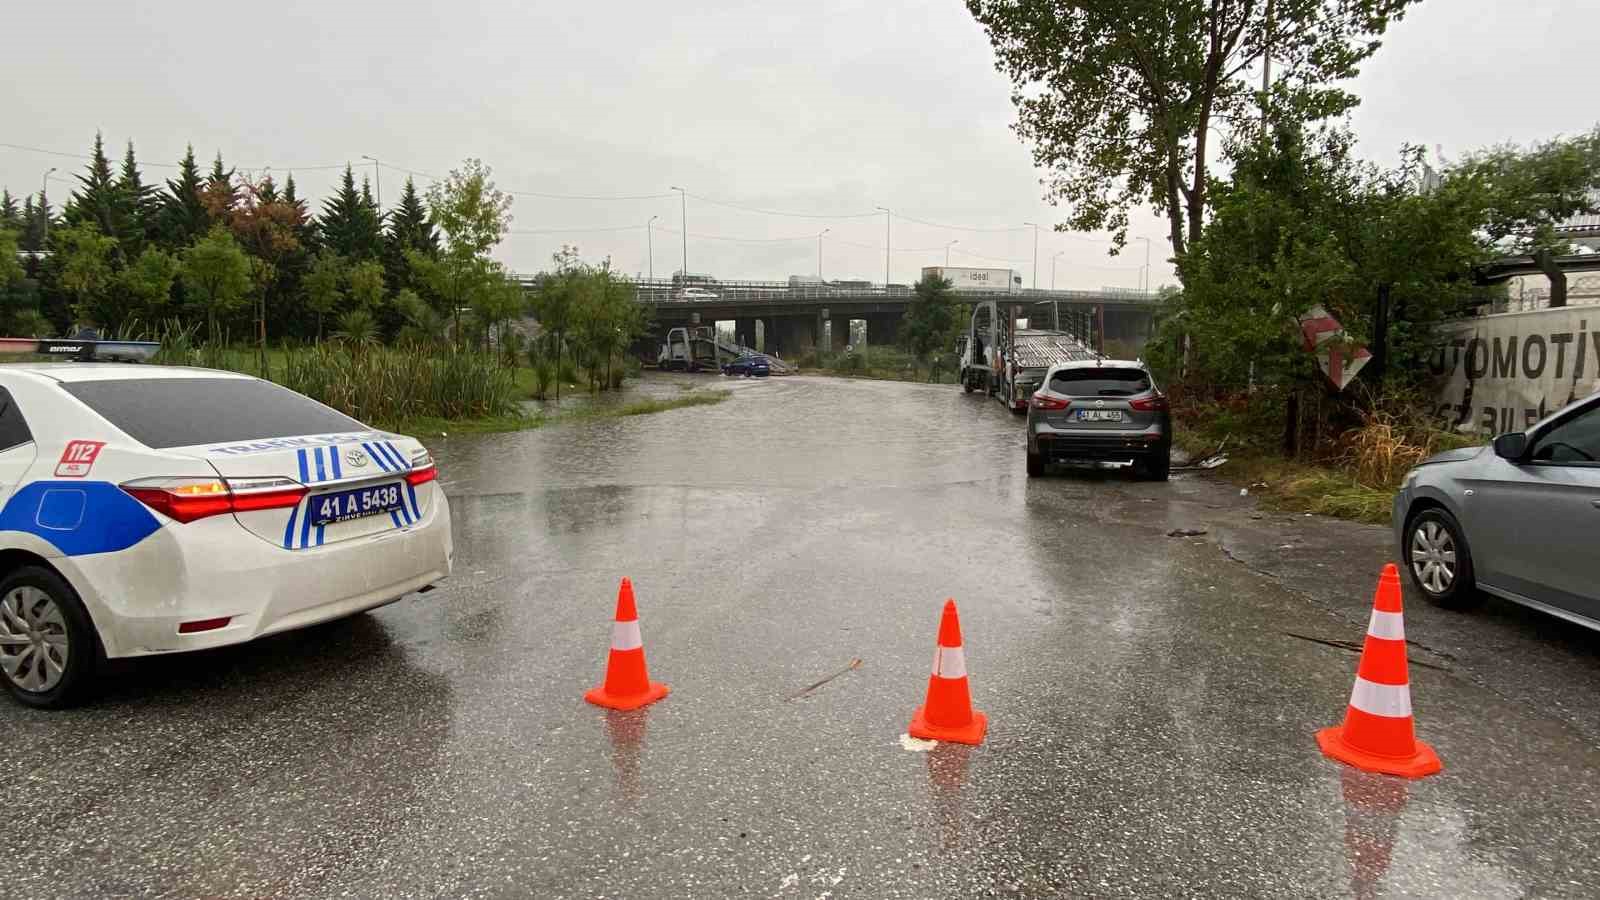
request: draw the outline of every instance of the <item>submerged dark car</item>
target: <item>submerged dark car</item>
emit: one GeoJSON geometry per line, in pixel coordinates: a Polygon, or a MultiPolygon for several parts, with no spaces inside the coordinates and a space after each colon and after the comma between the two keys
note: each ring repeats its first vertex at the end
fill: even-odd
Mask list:
{"type": "Polygon", "coordinates": [[[732,376],[736,375],[748,377],[770,375],[770,360],[763,355],[748,355],[735,360],[723,366],[723,374],[732,376]]]}

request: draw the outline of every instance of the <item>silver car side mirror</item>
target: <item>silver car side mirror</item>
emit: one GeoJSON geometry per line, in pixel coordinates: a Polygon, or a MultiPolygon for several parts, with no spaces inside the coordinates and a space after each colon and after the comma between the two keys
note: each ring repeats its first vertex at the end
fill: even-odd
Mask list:
{"type": "Polygon", "coordinates": [[[1493,440],[1493,447],[1495,454],[1509,461],[1516,462],[1521,460],[1527,448],[1527,434],[1520,432],[1513,432],[1500,435],[1493,440]]]}

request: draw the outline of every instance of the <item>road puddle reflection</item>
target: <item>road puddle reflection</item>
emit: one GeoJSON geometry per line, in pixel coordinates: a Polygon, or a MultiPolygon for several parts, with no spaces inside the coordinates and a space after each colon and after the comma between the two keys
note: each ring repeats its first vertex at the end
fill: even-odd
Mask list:
{"type": "Polygon", "coordinates": [[[1382,881],[1390,866],[1401,817],[1408,802],[1408,781],[1396,777],[1365,772],[1346,766],[1341,768],[1341,784],[1345,814],[1345,850],[1351,866],[1352,891],[1357,900],[1370,900],[1379,896],[1382,881]]]}
{"type": "Polygon", "coordinates": [[[975,748],[969,745],[941,742],[925,755],[932,802],[941,837],[941,847],[946,850],[956,849],[961,845],[965,830],[965,818],[963,814],[963,794],[968,778],[970,758],[975,748]]]}
{"type": "Polygon", "coordinates": [[[636,803],[643,795],[641,762],[648,714],[648,709],[642,708],[637,710],[627,711],[607,710],[605,721],[605,732],[611,748],[611,757],[618,796],[628,805],[636,803]]]}

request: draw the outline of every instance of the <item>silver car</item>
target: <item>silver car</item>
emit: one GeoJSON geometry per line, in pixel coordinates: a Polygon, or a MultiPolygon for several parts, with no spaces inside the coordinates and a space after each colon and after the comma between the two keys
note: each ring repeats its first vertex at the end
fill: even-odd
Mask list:
{"type": "Polygon", "coordinates": [[[1424,598],[1442,607],[1461,608],[1472,604],[1480,590],[1600,630],[1600,556],[1596,556],[1594,536],[1600,523],[1600,398],[1598,394],[1569,405],[1525,431],[1500,435],[1490,446],[1449,451],[1430,458],[1408,473],[1394,503],[1393,524],[1406,570],[1424,598]]]}
{"type": "Polygon", "coordinates": [[[1169,478],[1172,429],[1167,398],[1158,389],[1148,368],[1140,361],[1102,359],[1059,363],[1049,369],[1040,388],[1031,395],[1027,410],[1027,471],[1030,476],[1043,475],[1049,463],[1110,461],[1131,462],[1139,475],[1162,482],[1169,478]]]}

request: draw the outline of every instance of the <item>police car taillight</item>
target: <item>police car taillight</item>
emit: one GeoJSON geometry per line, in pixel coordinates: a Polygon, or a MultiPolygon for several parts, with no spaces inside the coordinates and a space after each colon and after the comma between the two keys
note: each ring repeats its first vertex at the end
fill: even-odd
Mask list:
{"type": "Polygon", "coordinates": [[[264,478],[215,479],[171,477],[139,479],[119,485],[124,491],[151,508],[180,523],[187,523],[211,516],[236,512],[296,507],[307,493],[307,488],[291,479],[274,477],[264,478]]]}
{"type": "Polygon", "coordinates": [[[405,474],[405,478],[411,485],[415,486],[436,480],[438,475],[436,466],[429,460],[425,465],[412,469],[405,474]]]}

